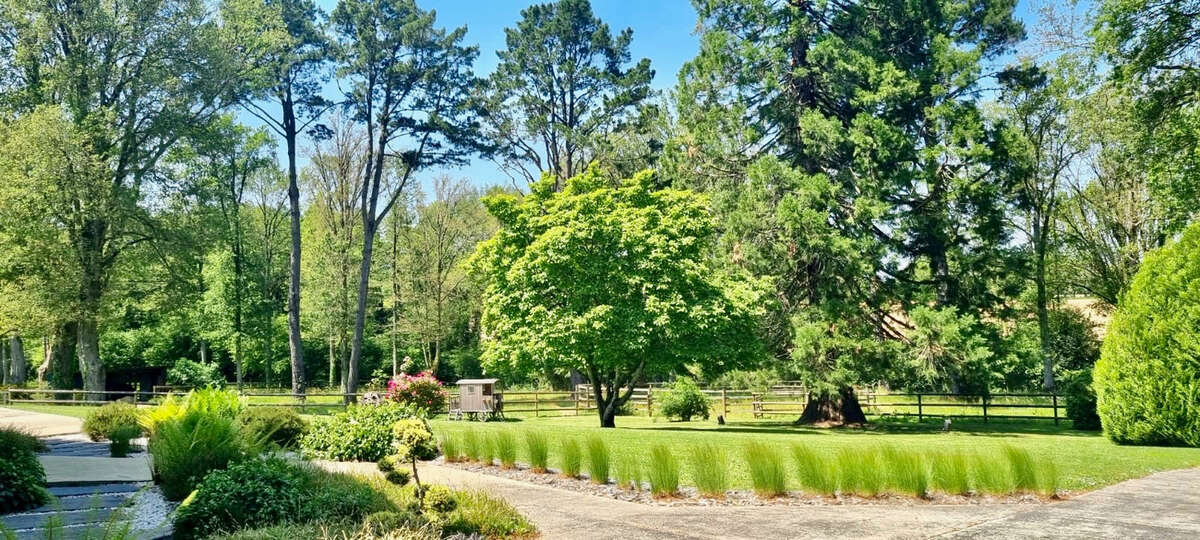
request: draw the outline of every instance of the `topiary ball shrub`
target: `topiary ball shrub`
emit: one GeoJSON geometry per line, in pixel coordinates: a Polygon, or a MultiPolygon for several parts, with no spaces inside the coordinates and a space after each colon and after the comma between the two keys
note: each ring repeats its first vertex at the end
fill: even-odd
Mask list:
{"type": "Polygon", "coordinates": [[[1190,227],[1179,240],[1148,254],[1112,319],[1093,375],[1099,415],[1106,435],[1119,444],[1138,444],[1200,446],[1200,223],[1190,227]]]}
{"type": "Polygon", "coordinates": [[[402,419],[416,417],[419,413],[411,407],[393,403],[385,403],[378,405],[358,405],[349,407],[343,412],[315,419],[308,432],[300,438],[300,447],[305,455],[316,458],[340,461],[376,461],[393,452],[393,426],[402,419]]]}
{"type": "Polygon", "coordinates": [[[83,431],[94,441],[100,441],[107,440],[109,433],[118,428],[139,425],[139,415],[137,407],[131,403],[121,402],[113,402],[104,405],[92,411],[86,418],[82,426],[83,431]]]}
{"type": "Polygon", "coordinates": [[[296,446],[301,438],[308,430],[308,424],[294,409],[278,407],[248,407],[239,414],[238,419],[244,431],[283,448],[291,448],[296,446]]]}
{"type": "Polygon", "coordinates": [[[692,417],[699,416],[707,420],[709,416],[710,401],[691,378],[681,377],[675,381],[671,389],[663,397],[661,403],[661,413],[670,418],[677,418],[683,421],[690,421],[692,417]]]}
{"type": "Polygon", "coordinates": [[[49,497],[45,489],[46,479],[45,473],[34,452],[36,446],[26,439],[27,435],[5,429],[0,429],[0,485],[0,514],[21,511],[40,506],[48,501],[49,497]]]}

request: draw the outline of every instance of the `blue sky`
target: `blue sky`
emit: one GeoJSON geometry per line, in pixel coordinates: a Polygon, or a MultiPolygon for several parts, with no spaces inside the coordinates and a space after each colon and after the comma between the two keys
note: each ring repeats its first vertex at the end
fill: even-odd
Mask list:
{"type": "MultiPolygon", "coordinates": [[[[674,86],[678,72],[683,63],[694,57],[698,49],[698,39],[695,34],[696,14],[689,0],[592,0],[592,10],[616,32],[627,27],[634,29],[631,50],[632,59],[649,58],[655,73],[653,88],[665,91],[674,86]]],[[[476,65],[477,74],[484,76],[492,72],[497,64],[496,51],[504,48],[504,28],[515,26],[523,8],[536,2],[524,0],[416,0],[422,8],[436,10],[439,25],[448,28],[467,26],[466,42],[480,46],[480,55],[476,65]]],[[[509,183],[509,179],[490,161],[476,159],[469,166],[445,170],[428,170],[420,175],[424,184],[436,175],[447,174],[469,178],[474,185],[485,186],[509,183]]],[[[1026,24],[1027,31],[1032,35],[1037,16],[1030,0],[1019,0],[1017,14],[1026,24]]],[[[333,10],[337,0],[317,0],[327,14],[333,10]]],[[[242,114],[243,121],[254,124],[250,115],[242,114]]]]}

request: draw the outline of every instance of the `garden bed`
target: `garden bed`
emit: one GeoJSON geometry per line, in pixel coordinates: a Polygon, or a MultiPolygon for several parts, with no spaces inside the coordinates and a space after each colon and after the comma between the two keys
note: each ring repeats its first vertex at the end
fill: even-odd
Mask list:
{"type": "Polygon", "coordinates": [[[517,464],[514,469],[474,462],[446,462],[442,456],[434,462],[442,466],[524,482],[642,504],[671,507],[680,506],[801,506],[828,505],[884,505],[905,506],[928,505],[1041,504],[1065,498],[1066,494],[1050,497],[1030,493],[1007,495],[952,495],[941,493],[932,493],[923,498],[888,493],[873,497],[853,496],[825,496],[796,491],[790,491],[783,495],[774,497],[762,497],[749,490],[728,489],[723,497],[702,496],[696,487],[682,485],[675,496],[655,497],[645,483],[637,490],[621,487],[610,481],[603,484],[593,482],[584,474],[577,478],[566,477],[554,468],[544,473],[534,472],[525,464],[517,464]]]}

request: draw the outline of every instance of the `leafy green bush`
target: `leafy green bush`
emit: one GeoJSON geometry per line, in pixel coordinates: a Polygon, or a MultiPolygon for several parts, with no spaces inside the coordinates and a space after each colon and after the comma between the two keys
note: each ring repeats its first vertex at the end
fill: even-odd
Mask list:
{"type": "Polygon", "coordinates": [[[1136,444],[1200,446],[1200,362],[1196,361],[1196,343],[1200,343],[1200,267],[1200,223],[1187,228],[1179,240],[1148,254],[1111,320],[1094,375],[1093,387],[1097,397],[1097,410],[1107,436],[1119,444],[1136,444]]]}
{"type": "Polygon", "coordinates": [[[758,495],[765,497],[776,497],[786,493],[786,476],[783,458],[777,450],[770,446],[759,442],[751,442],[745,446],[745,455],[753,488],[758,495]]]}
{"type": "Polygon", "coordinates": [[[307,432],[308,424],[294,409],[282,407],[247,407],[239,414],[238,419],[243,429],[283,448],[291,448],[296,446],[303,435],[307,432]]]}
{"type": "Polygon", "coordinates": [[[399,420],[415,417],[417,413],[408,406],[391,403],[377,405],[354,405],[341,412],[314,420],[310,429],[300,439],[300,447],[306,455],[317,458],[341,461],[377,461],[392,451],[393,427],[399,420]]]}
{"type": "Polygon", "coordinates": [[[435,413],[445,410],[448,394],[441,382],[432,374],[428,372],[423,372],[416,375],[402,374],[395,378],[388,381],[387,398],[393,401],[411,406],[429,413],[435,413]]]}
{"type": "Polygon", "coordinates": [[[657,497],[666,497],[673,496],[678,492],[679,482],[679,467],[676,458],[667,446],[660,444],[656,444],[650,448],[649,457],[646,470],[652,494],[657,497]]]}
{"type": "Polygon", "coordinates": [[[442,527],[442,534],[447,536],[457,534],[468,536],[479,535],[485,538],[522,538],[534,536],[536,528],[512,506],[504,500],[492,497],[482,491],[463,491],[455,493],[456,507],[444,520],[442,527]]]}
{"type": "Polygon", "coordinates": [[[107,438],[110,442],[110,453],[111,457],[126,457],[132,449],[132,440],[141,435],[141,428],[137,425],[127,425],[118,427],[110,431],[107,438]]]}
{"type": "Polygon", "coordinates": [[[356,520],[373,512],[393,509],[386,495],[378,491],[370,484],[350,476],[327,472],[275,458],[246,460],[225,470],[215,471],[207,475],[194,494],[180,506],[175,515],[175,535],[180,538],[198,538],[218,533],[290,523],[302,523],[338,519],[356,520]]]}
{"type": "Polygon", "coordinates": [[[1067,417],[1071,419],[1075,429],[1086,430],[1101,430],[1101,423],[1097,410],[1096,395],[1092,388],[1092,368],[1073,372],[1059,380],[1065,402],[1067,417]]]}
{"type": "Polygon", "coordinates": [[[691,464],[692,477],[701,495],[712,497],[723,497],[728,487],[728,477],[725,452],[716,444],[700,444],[692,448],[690,464],[691,464]]]}
{"type": "Polygon", "coordinates": [[[224,416],[207,411],[189,409],[182,414],[159,422],[149,440],[149,451],[153,458],[154,477],[161,487],[165,497],[175,501],[182,500],[212,471],[223,469],[234,463],[255,455],[261,450],[261,441],[245,438],[234,417],[224,416]]]}
{"type": "Polygon", "coordinates": [[[130,403],[118,401],[106,404],[91,411],[85,419],[82,425],[83,430],[91,440],[96,441],[107,440],[108,434],[116,428],[128,426],[139,426],[139,413],[137,407],[130,403]]]}
{"type": "Polygon", "coordinates": [[[683,421],[690,421],[692,417],[699,416],[707,420],[709,416],[710,401],[691,378],[681,377],[676,380],[671,389],[662,397],[660,409],[663,414],[670,418],[677,418],[683,421]]]}
{"type": "Polygon", "coordinates": [[[0,449],[13,452],[23,449],[33,453],[38,453],[46,451],[47,447],[42,441],[35,436],[19,428],[13,427],[0,427],[0,449]]]}
{"type": "Polygon", "coordinates": [[[220,388],[224,386],[225,380],[218,367],[215,363],[203,363],[180,357],[167,372],[167,382],[172,385],[198,389],[203,388],[220,388]]]}
{"type": "Polygon", "coordinates": [[[49,496],[45,489],[46,479],[45,473],[34,452],[39,443],[28,441],[29,436],[19,431],[8,428],[0,428],[0,514],[20,511],[39,506],[47,502],[49,496]]]}

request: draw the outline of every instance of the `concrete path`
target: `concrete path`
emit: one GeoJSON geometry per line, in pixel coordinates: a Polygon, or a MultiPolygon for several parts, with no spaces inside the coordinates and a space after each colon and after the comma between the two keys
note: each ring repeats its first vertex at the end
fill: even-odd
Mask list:
{"type": "MultiPolygon", "coordinates": [[[[934,505],[831,505],[736,507],[724,506],[650,506],[522,482],[429,463],[421,465],[421,479],[458,488],[479,489],[509,501],[538,526],[544,538],[634,539],[647,538],[730,538],[734,539],[803,538],[1118,538],[1200,539],[1200,469],[1169,471],[1091,492],[1066,501],[1048,504],[934,505]]],[[[322,467],[348,472],[373,473],[375,464],[322,463],[322,467]]]]}
{"type": "Polygon", "coordinates": [[[16,427],[39,437],[49,437],[59,435],[69,435],[81,433],[82,419],[61,415],[41,413],[8,408],[0,408],[0,426],[7,427],[16,427]]]}

